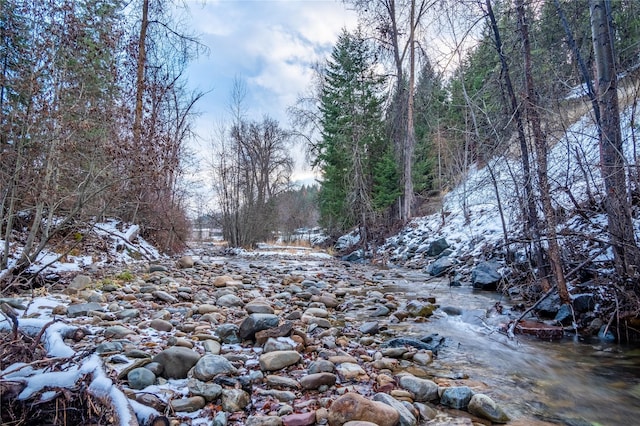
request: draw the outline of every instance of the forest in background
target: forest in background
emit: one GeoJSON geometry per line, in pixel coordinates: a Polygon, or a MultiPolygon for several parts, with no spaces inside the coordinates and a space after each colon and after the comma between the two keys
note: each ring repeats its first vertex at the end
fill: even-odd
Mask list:
{"type": "MultiPolygon", "coordinates": [[[[525,231],[518,242],[526,247],[535,277],[547,289],[557,286],[566,301],[565,266],[555,229],[561,213],[547,175],[547,151],[574,121],[590,113],[600,129],[601,164],[604,183],[585,198],[574,197],[576,210],[608,213],[608,243],[613,248],[615,268],[623,284],[636,281],[640,256],[633,229],[638,176],[635,159],[622,156],[617,75],[626,75],[622,103],[634,105],[640,34],[640,5],[635,1],[492,0],[348,0],[347,4],[359,13],[359,30],[342,32],[327,62],[315,65],[316,81],[291,109],[291,128],[266,115],[262,120],[246,119],[243,83],[238,81],[231,94],[230,120],[216,127],[208,163],[216,201],[216,217],[230,246],[251,246],[316,219],[308,203],[316,189],[303,196],[291,188],[291,144],[304,141],[320,178],[316,204],[320,223],[333,239],[357,227],[361,246],[379,243],[414,217],[430,212],[431,201],[458,185],[472,167],[483,167],[497,155],[518,156],[523,173],[514,195],[525,231]]],[[[81,243],[88,225],[108,216],[140,224],[142,234],[166,252],[181,250],[188,235],[186,171],[191,159],[187,148],[198,101],[204,94],[186,89],[185,72],[187,63],[205,50],[170,1],[66,0],[44,2],[1,0],[0,93],[0,196],[1,267],[16,276],[26,269],[46,245],[64,241],[68,250],[81,243]],[[21,244],[17,262],[9,264],[17,243],[21,244]]]]}

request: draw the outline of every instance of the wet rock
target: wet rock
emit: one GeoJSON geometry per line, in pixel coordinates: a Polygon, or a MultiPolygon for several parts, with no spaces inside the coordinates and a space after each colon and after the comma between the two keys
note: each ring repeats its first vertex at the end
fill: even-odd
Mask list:
{"type": "Polygon", "coordinates": [[[336,382],[336,378],[335,374],[326,372],[316,373],[305,376],[300,379],[300,384],[302,388],[308,390],[317,389],[323,386],[333,386],[336,382]]]}
{"type": "Polygon", "coordinates": [[[460,386],[456,387],[452,387],[444,389],[440,400],[441,404],[457,409],[461,410],[466,409],[473,395],[473,391],[469,387],[465,386],[460,386]]]}
{"type": "Polygon", "coordinates": [[[470,413],[482,418],[489,420],[494,423],[506,423],[510,420],[505,412],[489,396],[482,394],[474,394],[468,404],[468,410],[470,413]]]}
{"type": "Polygon", "coordinates": [[[222,388],[220,385],[213,383],[206,383],[202,381],[195,379],[189,379],[187,386],[191,394],[204,397],[207,402],[213,401],[220,396],[222,392],[222,388]]]}
{"type": "Polygon", "coordinates": [[[599,340],[606,343],[612,343],[616,341],[616,337],[615,336],[611,330],[611,328],[606,325],[602,325],[599,330],[597,335],[599,340]]]}
{"type": "Polygon", "coordinates": [[[433,381],[416,377],[412,375],[401,375],[399,378],[399,386],[414,394],[414,401],[423,402],[433,401],[438,399],[438,385],[433,381]]]}
{"type": "Polygon", "coordinates": [[[278,416],[267,416],[261,415],[259,416],[256,415],[248,417],[245,423],[246,426],[281,426],[283,423],[282,419],[278,416]]]}
{"type": "Polygon", "coordinates": [[[557,294],[552,294],[540,302],[535,308],[535,312],[542,317],[548,318],[552,318],[556,315],[562,304],[560,298],[557,294]]]}
{"type": "Polygon", "coordinates": [[[194,377],[205,382],[211,380],[216,376],[220,374],[233,375],[237,373],[237,369],[225,357],[218,355],[208,354],[200,358],[195,365],[193,371],[194,377]]]}
{"type": "Polygon", "coordinates": [[[228,307],[243,307],[244,303],[241,298],[233,294],[225,294],[217,299],[216,304],[217,306],[228,307]]]}
{"type": "Polygon", "coordinates": [[[281,369],[291,365],[295,364],[300,361],[301,357],[297,351],[276,351],[263,354],[259,357],[259,361],[261,370],[266,371],[272,371],[281,369]]]}
{"type": "Polygon", "coordinates": [[[206,404],[205,399],[201,396],[192,396],[194,397],[172,400],[170,404],[173,410],[177,412],[193,412],[202,409],[206,404]]]}
{"type": "Polygon", "coordinates": [[[381,402],[388,405],[397,411],[399,415],[399,419],[398,426],[417,426],[417,419],[409,409],[400,401],[399,401],[390,395],[385,393],[378,393],[374,395],[373,400],[376,401],[381,402]]]}
{"type": "Polygon", "coordinates": [[[392,407],[384,403],[370,400],[356,393],[351,392],[345,394],[334,401],[329,409],[328,422],[330,426],[340,426],[349,421],[365,421],[374,423],[380,426],[394,426],[399,422],[399,412],[392,407]]]}
{"type": "Polygon", "coordinates": [[[572,303],[573,307],[576,312],[581,313],[587,312],[593,310],[595,306],[595,303],[593,295],[589,293],[585,294],[579,294],[572,296],[572,303]]]}
{"type": "Polygon", "coordinates": [[[262,313],[255,313],[247,316],[242,322],[239,328],[238,334],[241,339],[246,340],[254,340],[256,332],[272,328],[277,327],[279,323],[278,315],[262,313]]]}
{"type": "Polygon", "coordinates": [[[400,338],[393,338],[389,340],[382,345],[385,347],[394,348],[409,347],[413,347],[419,349],[431,350],[432,345],[428,344],[416,339],[399,337],[400,338]]]}
{"type": "Polygon", "coordinates": [[[156,355],[153,359],[154,362],[157,362],[163,366],[163,370],[162,377],[180,379],[186,378],[189,370],[197,363],[200,358],[200,355],[192,350],[184,347],[175,346],[164,350],[156,355]]]}
{"type": "Polygon", "coordinates": [[[154,384],[156,379],[156,377],[154,373],[148,369],[143,367],[139,367],[132,370],[127,374],[127,378],[130,388],[135,389],[143,389],[154,384]]]}
{"type": "Polygon", "coordinates": [[[471,278],[473,287],[477,289],[488,290],[495,290],[502,277],[501,273],[499,271],[499,265],[495,262],[480,262],[472,271],[471,278]]]}
{"type": "Polygon", "coordinates": [[[567,326],[571,324],[573,320],[573,314],[571,308],[568,304],[563,304],[558,311],[554,319],[557,322],[565,326],[567,326]]]}
{"type": "Polygon", "coordinates": [[[563,338],[564,332],[563,327],[550,325],[538,321],[528,320],[523,320],[518,323],[515,328],[515,332],[521,334],[532,335],[544,340],[555,340],[563,338]]]}
{"type": "Polygon", "coordinates": [[[91,302],[89,303],[85,303],[69,305],[67,308],[67,317],[71,318],[75,318],[81,316],[87,316],[89,312],[94,311],[102,311],[103,309],[102,304],[95,302],[91,302]]]}
{"type": "Polygon", "coordinates": [[[306,413],[302,413],[290,414],[282,417],[282,422],[283,426],[305,426],[314,425],[316,422],[316,415],[315,411],[311,411],[306,413]]]}
{"type": "Polygon", "coordinates": [[[222,393],[221,403],[223,410],[229,412],[233,412],[242,411],[250,402],[250,395],[242,389],[225,389],[222,393]]]}
{"type": "Polygon", "coordinates": [[[406,309],[411,317],[430,317],[437,308],[437,305],[430,303],[425,303],[413,300],[407,303],[406,309]]]}

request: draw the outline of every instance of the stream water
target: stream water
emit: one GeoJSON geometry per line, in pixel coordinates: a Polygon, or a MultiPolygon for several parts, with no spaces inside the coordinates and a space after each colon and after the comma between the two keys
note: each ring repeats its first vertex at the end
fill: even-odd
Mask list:
{"type": "Polygon", "coordinates": [[[640,348],[595,342],[589,343],[572,338],[551,342],[520,336],[513,340],[497,330],[499,324],[508,322],[509,316],[498,314],[493,307],[498,300],[508,312],[510,302],[499,294],[474,290],[468,287],[449,287],[448,283],[429,281],[429,275],[405,270],[398,270],[397,278],[383,280],[385,291],[394,293],[408,300],[433,296],[441,307],[449,306],[462,309],[461,315],[448,315],[439,309],[427,322],[413,323],[400,332],[419,336],[437,333],[448,339],[431,367],[445,377],[463,374],[471,379],[488,385],[487,393],[502,404],[513,417],[539,419],[559,424],[580,425],[625,425],[640,424],[640,348]]]}

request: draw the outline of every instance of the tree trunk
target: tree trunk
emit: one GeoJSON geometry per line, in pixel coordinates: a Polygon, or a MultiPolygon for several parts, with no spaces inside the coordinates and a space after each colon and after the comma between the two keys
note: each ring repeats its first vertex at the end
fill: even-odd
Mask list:
{"type": "Polygon", "coordinates": [[[608,0],[590,0],[591,27],[597,76],[597,88],[600,117],[600,147],[601,171],[606,189],[605,206],[608,219],[608,229],[613,250],[616,270],[621,277],[637,277],[640,260],[640,252],[635,240],[630,203],[627,197],[627,186],[622,149],[622,140],[617,90],[617,80],[612,31],[610,24],[610,4],[608,0]]]}
{"type": "Polygon", "coordinates": [[[533,274],[541,281],[544,290],[548,291],[551,287],[546,278],[547,274],[547,268],[544,260],[543,251],[541,245],[537,211],[533,197],[533,193],[532,176],[530,166],[529,151],[526,138],[522,116],[514,91],[510,76],[509,66],[504,53],[499,30],[491,4],[491,0],[486,0],[487,12],[494,35],[494,39],[501,63],[502,73],[505,83],[510,101],[512,113],[516,124],[523,170],[524,205],[523,209],[526,217],[525,228],[532,240],[538,272],[533,274]]]}
{"type": "Polygon", "coordinates": [[[541,201],[543,206],[544,216],[542,220],[546,228],[548,247],[548,255],[552,273],[561,301],[566,304],[571,303],[562,266],[560,251],[557,239],[555,216],[551,201],[547,159],[548,154],[546,138],[541,127],[541,121],[538,109],[539,108],[533,82],[531,52],[526,14],[523,0],[516,0],[516,6],[518,18],[518,29],[521,37],[525,77],[525,90],[526,96],[525,109],[533,134],[536,153],[538,182],[541,201]]]}
{"type": "Polygon", "coordinates": [[[415,74],[415,0],[411,0],[410,25],[410,34],[408,43],[409,47],[409,58],[410,62],[409,73],[409,79],[407,99],[407,116],[406,121],[407,125],[403,150],[404,154],[403,176],[404,184],[404,194],[402,214],[402,219],[406,222],[411,218],[412,212],[411,212],[414,199],[414,193],[412,177],[412,165],[415,146],[415,131],[413,115],[414,115],[414,96],[415,74]]]}
{"type": "Polygon", "coordinates": [[[143,100],[145,81],[144,74],[146,59],[146,36],[149,23],[148,16],[149,0],[143,0],[143,5],[141,23],[138,44],[137,71],[136,69],[136,99],[134,120],[133,127],[133,141],[135,146],[139,145],[141,138],[141,133],[143,109],[143,100]]]}

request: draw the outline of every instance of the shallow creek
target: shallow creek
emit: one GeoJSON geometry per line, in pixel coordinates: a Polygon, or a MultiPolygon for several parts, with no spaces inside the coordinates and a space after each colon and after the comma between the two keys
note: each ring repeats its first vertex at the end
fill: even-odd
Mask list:
{"type": "Polygon", "coordinates": [[[547,342],[524,336],[512,340],[497,330],[500,324],[508,322],[509,301],[497,293],[477,291],[469,287],[449,287],[447,282],[428,281],[428,275],[400,269],[396,271],[399,278],[383,279],[385,291],[407,300],[434,296],[441,307],[454,307],[462,310],[462,315],[449,315],[439,310],[426,322],[394,327],[396,332],[419,336],[437,333],[447,338],[446,344],[440,351],[432,366],[437,374],[447,377],[468,376],[470,380],[482,382],[488,385],[487,393],[502,404],[513,417],[543,419],[550,422],[574,425],[623,425],[640,424],[640,349],[596,342],[587,343],[568,337],[561,341],[547,342]],[[504,315],[498,314],[493,307],[498,300],[504,307],[504,315]]]}
{"type": "Polygon", "coordinates": [[[518,425],[553,424],[578,426],[591,425],[627,425],[640,424],[640,348],[595,342],[583,342],[568,336],[562,341],[548,342],[525,336],[510,339],[500,331],[500,325],[509,322],[510,300],[494,292],[476,291],[469,287],[449,287],[447,282],[433,279],[427,273],[401,268],[382,270],[370,266],[344,264],[336,268],[335,263],[322,260],[281,261],[267,258],[239,259],[230,262],[253,268],[266,268],[272,273],[285,272],[307,274],[320,274],[331,269],[346,277],[350,275],[370,281],[372,285],[354,289],[353,295],[365,297],[372,291],[391,294],[401,306],[410,300],[434,297],[441,308],[452,307],[460,311],[449,316],[443,309],[439,309],[427,320],[396,323],[385,318],[371,318],[366,306],[348,309],[338,315],[345,324],[377,320],[386,327],[377,338],[406,337],[418,338],[435,333],[445,337],[446,342],[428,369],[437,378],[462,379],[460,385],[473,384],[498,402],[518,425]],[[504,314],[497,313],[494,308],[497,301],[502,305],[504,314]]]}

